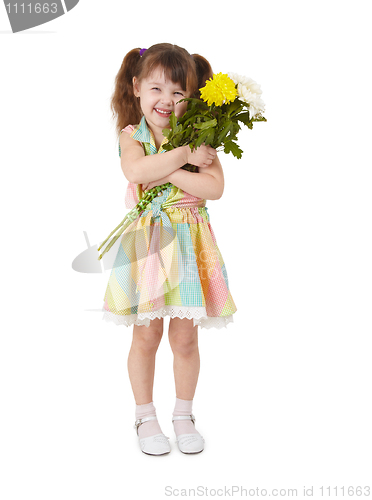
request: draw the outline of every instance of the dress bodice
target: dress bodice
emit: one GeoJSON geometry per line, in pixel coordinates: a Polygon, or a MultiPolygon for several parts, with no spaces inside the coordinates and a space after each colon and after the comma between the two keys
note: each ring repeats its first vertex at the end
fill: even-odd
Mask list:
{"type": "MultiPolygon", "coordinates": [[[[152,132],[148,127],[144,115],[141,120],[140,124],[136,125],[129,125],[120,132],[126,132],[134,139],[141,143],[145,151],[145,155],[158,154],[164,153],[163,145],[168,141],[165,137],[157,151],[155,143],[155,139],[152,132]]],[[[163,208],[168,208],[172,206],[183,207],[204,207],[206,204],[206,200],[192,195],[175,186],[172,186],[167,197],[162,204],[163,208]]],[[[129,182],[126,190],[125,201],[126,208],[131,209],[143,198],[144,194],[141,184],[135,184],[129,182]]],[[[119,144],[119,156],[121,156],[121,150],[119,144]]]]}

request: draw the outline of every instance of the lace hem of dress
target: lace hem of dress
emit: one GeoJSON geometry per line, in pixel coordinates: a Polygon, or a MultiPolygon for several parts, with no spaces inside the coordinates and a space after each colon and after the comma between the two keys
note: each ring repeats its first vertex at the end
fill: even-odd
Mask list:
{"type": "Polygon", "coordinates": [[[104,314],[102,319],[108,322],[113,322],[117,325],[131,326],[132,325],[144,326],[148,327],[150,325],[150,321],[156,318],[163,318],[167,316],[171,318],[189,319],[193,319],[193,325],[208,329],[213,328],[221,329],[222,328],[233,322],[233,315],[222,317],[208,317],[206,313],[206,309],[202,307],[172,306],[165,306],[155,311],[129,315],[118,315],[111,312],[102,307],[104,314]]]}

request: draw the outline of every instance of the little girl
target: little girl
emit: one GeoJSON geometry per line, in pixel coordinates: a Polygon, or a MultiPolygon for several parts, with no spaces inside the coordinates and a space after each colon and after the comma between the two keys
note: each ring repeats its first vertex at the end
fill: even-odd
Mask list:
{"type": "Polygon", "coordinates": [[[109,279],[104,299],[104,319],[128,326],[133,325],[133,339],[128,359],[128,372],[136,404],[136,428],[141,450],[149,455],[161,455],[170,452],[169,438],[163,434],[158,422],[153,401],[153,391],[155,356],[163,334],[163,318],[169,316],[169,341],[174,357],[174,373],[176,392],[176,402],[172,419],[179,449],[184,453],[198,453],[204,449],[204,439],[195,428],[192,407],[200,366],[198,343],[198,328],[223,327],[233,320],[233,314],[237,310],[229,290],[227,272],[210,223],[205,199],[220,199],[224,189],[223,171],[215,150],[204,144],[192,152],[188,145],[167,151],[162,148],[167,141],[161,131],[168,127],[171,111],[179,118],[186,112],[187,102],[178,102],[185,97],[199,97],[198,91],[212,75],[210,64],[200,55],[190,55],[185,49],[166,43],[154,45],[148,49],[133,49],[125,57],[116,78],[111,107],[117,119],[117,130],[120,136],[119,151],[123,173],[129,182],[126,194],[126,208],[133,208],[144,195],[144,191],[169,182],[173,185],[163,190],[137,219],[125,230],[109,279]],[[180,167],[188,163],[199,168],[195,172],[190,172],[180,167]]]}

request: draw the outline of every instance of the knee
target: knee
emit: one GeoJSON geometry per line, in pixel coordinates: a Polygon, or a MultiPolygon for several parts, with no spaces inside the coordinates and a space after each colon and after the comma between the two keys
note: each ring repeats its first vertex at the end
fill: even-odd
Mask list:
{"type": "Polygon", "coordinates": [[[133,332],[133,340],[136,346],[142,353],[147,354],[152,354],[156,353],[162,337],[163,332],[160,328],[149,326],[151,327],[141,327],[133,332]]]}
{"type": "Polygon", "coordinates": [[[174,354],[180,355],[186,357],[194,353],[198,348],[198,342],[197,329],[193,329],[193,331],[178,330],[174,331],[170,330],[169,333],[169,339],[171,348],[174,354]]]}

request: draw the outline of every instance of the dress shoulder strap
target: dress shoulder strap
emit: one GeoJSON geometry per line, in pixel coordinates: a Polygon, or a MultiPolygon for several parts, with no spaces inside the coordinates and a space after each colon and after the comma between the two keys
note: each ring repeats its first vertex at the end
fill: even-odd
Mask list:
{"type": "Polygon", "coordinates": [[[128,133],[129,134],[131,134],[135,128],[135,126],[131,125],[130,125],[126,126],[126,127],[122,129],[120,133],[124,131],[128,133]]]}
{"type": "MultiPolygon", "coordinates": [[[[120,131],[120,135],[123,131],[129,134],[131,134],[135,128],[133,125],[128,125],[120,131]]],[[[120,140],[119,143],[119,157],[121,157],[121,153],[120,140]]]]}

